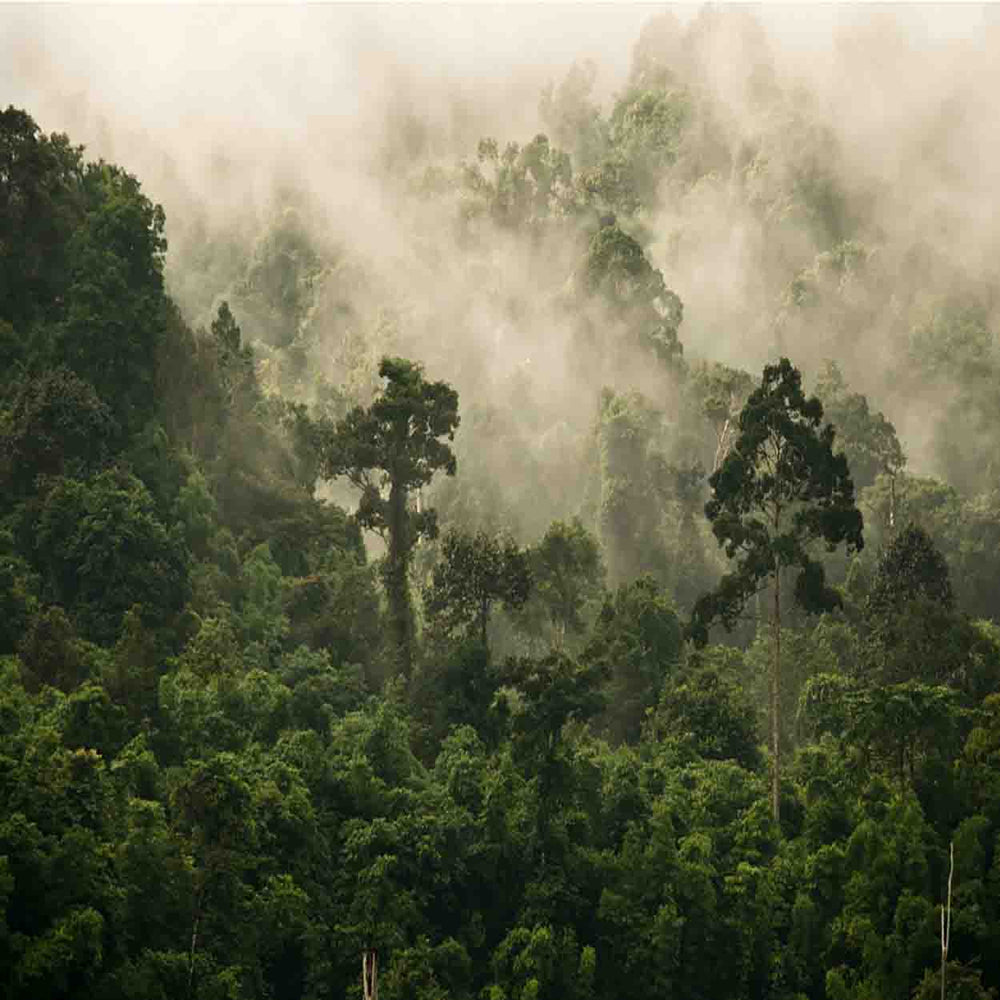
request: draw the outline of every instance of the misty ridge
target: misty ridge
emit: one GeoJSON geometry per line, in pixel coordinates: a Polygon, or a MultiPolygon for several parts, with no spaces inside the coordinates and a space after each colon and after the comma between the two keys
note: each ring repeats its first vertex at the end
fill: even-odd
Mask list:
{"type": "Polygon", "coordinates": [[[167,210],[167,287],[190,324],[207,328],[220,301],[227,300],[257,354],[266,388],[312,405],[333,387],[365,402],[383,352],[410,356],[458,389],[465,418],[456,443],[463,476],[433,502],[474,526],[510,528],[525,541],[595,500],[593,456],[601,390],[639,394],[660,422],[648,444],[675,464],[712,463],[711,441],[684,377],[718,362],[756,374],[763,362],[787,353],[813,386],[827,360],[895,426],[912,474],[939,477],[969,499],[996,489],[996,265],[1000,236],[995,205],[997,28],[986,8],[778,9],[524,7],[458,8],[185,9],[6,9],[4,87],[49,130],[69,130],[92,156],[123,164],[167,210]],[[638,347],[626,289],[597,291],[586,270],[602,219],[611,217],[679,301],[655,309],[678,309],[676,365],[638,347]]]}

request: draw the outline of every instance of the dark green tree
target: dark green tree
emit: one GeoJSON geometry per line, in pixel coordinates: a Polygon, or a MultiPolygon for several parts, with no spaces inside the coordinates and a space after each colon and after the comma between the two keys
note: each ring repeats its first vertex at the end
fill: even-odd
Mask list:
{"type": "Polygon", "coordinates": [[[45,136],[27,112],[10,106],[0,113],[0,317],[7,319],[21,336],[6,343],[4,362],[12,361],[8,349],[17,357],[24,355],[26,333],[49,320],[57,311],[57,295],[65,289],[69,240],[84,211],[78,185],[83,170],[82,147],[73,147],[65,135],[45,136]]]}
{"type": "Polygon", "coordinates": [[[356,407],[330,429],[322,446],[321,471],[328,478],[344,476],[362,491],[356,518],[364,528],[378,532],[389,545],[383,573],[400,670],[408,677],[412,668],[414,628],[407,575],[414,547],[421,537],[434,538],[438,530],[435,510],[410,506],[411,493],[428,484],[438,470],[454,476],[457,462],[449,444],[459,424],[457,392],[445,382],[426,382],[420,365],[407,359],[384,357],[378,370],[386,384],[369,408],[356,407]]]}
{"type": "Polygon", "coordinates": [[[863,609],[863,620],[867,635],[867,654],[864,665],[868,683],[894,685],[914,680],[929,684],[948,684],[976,692],[981,685],[974,675],[973,651],[981,642],[981,638],[966,617],[956,610],[948,564],[928,533],[916,524],[910,523],[895,536],[880,556],[863,609]]]}
{"type": "Polygon", "coordinates": [[[7,497],[11,499],[28,495],[35,489],[37,476],[85,475],[97,469],[112,450],[118,436],[118,429],[108,407],[97,395],[92,386],[64,367],[46,370],[36,377],[19,380],[10,386],[8,418],[0,430],[0,482],[7,497]]]}
{"type": "Polygon", "coordinates": [[[84,481],[60,478],[46,496],[34,528],[35,562],[45,575],[44,597],[69,609],[83,636],[98,642],[116,639],[125,613],[139,603],[150,620],[165,621],[182,609],[188,587],[188,555],[180,538],[159,520],[152,496],[143,483],[125,470],[113,468],[84,481]]]}
{"type": "Polygon", "coordinates": [[[833,452],[834,431],[831,425],[823,426],[823,407],[817,397],[806,398],[802,390],[800,373],[786,357],[764,368],[761,386],[751,394],[740,415],[738,438],[709,482],[713,493],[705,509],[716,537],[730,559],[736,559],[735,570],[723,576],[717,588],[697,600],[688,631],[698,645],[706,644],[709,624],[718,619],[731,628],[749,599],[767,583],[771,584],[773,643],[769,692],[772,765],[772,810],[779,820],[780,766],[778,705],[781,655],[782,574],[786,569],[797,568],[794,600],[807,611],[829,610],[839,603],[839,595],[826,585],[823,566],[809,555],[813,543],[823,541],[830,552],[844,542],[850,551],[863,548],[862,516],[855,505],[853,485],[845,456],[833,452]]]}
{"type": "Polygon", "coordinates": [[[712,646],[693,655],[686,668],[668,680],[652,717],[652,733],[704,759],[731,760],[750,770],[758,770],[763,759],[759,747],[756,710],[741,676],[744,665],[743,656],[738,650],[722,646],[712,646]]]}
{"type": "Polygon", "coordinates": [[[682,625],[669,598],[651,577],[645,576],[621,586],[606,597],[583,657],[587,664],[598,669],[605,682],[606,707],[600,724],[617,741],[637,742],[646,712],[656,704],[668,675],[677,665],[682,649],[682,625]]]}
{"type": "Polygon", "coordinates": [[[429,615],[449,634],[457,630],[474,631],[483,647],[487,647],[487,632],[491,611],[495,603],[500,602],[508,609],[515,610],[523,606],[531,591],[532,579],[527,554],[509,537],[497,537],[484,532],[469,535],[459,531],[449,531],[444,538],[440,560],[433,570],[432,582],[426,593],[425,606],[429,615]]]}

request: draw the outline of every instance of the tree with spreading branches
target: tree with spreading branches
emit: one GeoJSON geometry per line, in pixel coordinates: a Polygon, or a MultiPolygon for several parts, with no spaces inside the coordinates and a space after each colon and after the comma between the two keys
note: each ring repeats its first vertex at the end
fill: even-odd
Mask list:
{"type": "Polygon", "coordinates": [[[428,484],[439,470],[454,476],[457,462],[449,444],[459,424],[457,392],[445,382],[427,382],[420,365],[404,358],[383,357],[378,372],[386,383],[369,408],[356,407],[325,434],[321,447],[321,473],[328,478],[344,476],[362,491],[356,517],[361,527],[378,532],[388,544],[383,574],[389,606],[391,628],[401,673],[408,678],[412,668],[414,627],[408,580],[413,550],[419,539],[437,536],[437,517],[434,509],[413,507],[410,502],[411,494],[428,484]]]}
{"type": "Polygon", "coordinates": [[[713,495],[704,508],[717,540],[736,567],[714,589],[696,601],[688,631],[697,645],[706,645],[709,626],[716,620],[732,628],[749,599],[769,585],[772,599],[772,650],[769,685],[772,814],[780,821],[779,695],[781,651],[782,578],[785,570],[797,570],[793,598],[804,610],[818,612],[837,607],[840,596],[826,584],[823,566],[811,554],[816,542],[824,542],[829,552],[844,542],[850,552],[863,548],[862,517],[855,504],[854,487],[844,455],[833,452],[834,428],[823,424],[823,406],[817,398],[804,396],[800,372],[784,357],[778,364],[765,366],[760,386],[749,397],[740,414],[738,437],[709,481],[713,495]]]}

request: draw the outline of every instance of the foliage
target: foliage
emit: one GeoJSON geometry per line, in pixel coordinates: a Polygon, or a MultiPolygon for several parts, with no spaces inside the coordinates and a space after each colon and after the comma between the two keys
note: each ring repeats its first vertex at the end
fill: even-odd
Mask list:
{"type": "Polygon", "coordinates": [[[413,627],[407,578],[413,549],[421,537],[434,538],[437,533],[437,519],[433,509],[409,509],[409,494],[429,484],[437,470],[454,476],[457,462],[449,445],[459,424],[457,392],[444,382],[425,382],[420,366],[405,359],[385,357],[378,370],[386,385],[369,408],[354,407],[328,434],[322,449],[322,471],[328,477],[346,476],[361,492],[356,518],[362,527],[382,533],[388,544],[384,578],[389,599],[393,633],[402,672],[408,676],[413,657],[413,627]]]}
{"type": "Polygon", "coordinates": [[[0,114],[0,987],[5,998],[323,1000],[357,993],[360,949],[377,947],[383,997],[454,1000],[844,998],[938,996],[940,914],[952,841],[956,858],[948,995],[990,998],[1000,987],[1000,632],[1000,504],[994,485],[996,359],[992,279],[975,285],[932,248],[890,246],[880,194],[851,174],[834,133],[806,97],[784,92],[752,13],[704,10],[683,27],[668,13],[642,30],[626,88],[604,108],[591,66],[579,65],[542,97],[546,134],[521,143],[486,139],[453,169],[437,161],[449,143],[419,120],[390,143],[396,192],[407,198],[406,171],[425,171],[420,198],[399,215],[421,233],[421,260],[407,260],[377,228],[372,262],[318,234],[327,223],[301,194],[282,188],[263,216],[221,231],[198,205],[179,215],[167,272],[164,214],[122,168],[98,162],[13,107],[0,114]],[[812,356],[866,361],[877,342],[889,374],[826,365],[809,400],[788,360],[766,367],[761,384],[725,361],[762,348],[739,324],[812,356]],[[800,606],[828,611],[817,620],[777,607],[772,630],[707,644],[711,622],[734,623],[758,591],[778,599],[794,573],[800,606]],[[903,473],[911,402],[934,413],[920,457],[948,480],[903,473]],[[720,587],[696,604],[687,645],[678,610],[714,581],[709,525],[732,563],[720,587]],[[775,679],[770,790],[761,743],[765,660],[775,679]],[[432,342],[436,366],[474,401],[458,439],[458,393],[411,361],[432,342]],[[863,488],[867,547],[847,564],[818,549],[863,541],[852,483],[863,488]],[[409,599],[410,571],[427,584],[422,648],[409,599]],[[681,304],[667,283],[691,289],[692,344],[680,349],[681,304]],[[700,288],[693,248],[718,246],[711,287],[700,288]],[[340,476],[360,490],[354,516],[324,497],[340,496],[340,476]],[[411,275],[438,280],[449,294],[403,294],[411,275]],[[747,79],[718,57],[735,46],[754,61],[747,79]],[[369,561],[364,530],[389,542],[382,567],[369,561]],[[455,330],[489,334],[466,356],[455,330]],[[734,296],[759,304],[727,312],[734,296]]]}
{"type": "Polygon", "coordinates": [[[541,540],[529,550],[528,555],[533,583],[533,591],[552,625],[557,643],[562,644],[568,635],[578,635],[585,630],[583,611],[588,602],[593,602],[601,592],[605,573],[600,550],[596,540],[586,529],[577,517],[569,523],[558,521],[552,523],[541,540]]]}
{"type": "Polygon", "coordinates": [[[776,365],[765,366],[760,387],[750,395],[740,415],[739,436],[709,481],[714,494],[704,508],[717,539],[729,558],[737,558],[736,570],[724,575],[716,590],[697,599],[688,630],[697,645],[706,645],[710,621],[719,618],[729,628],[763,581],[771,583],[773,647],[769,683],[769,701],[773,813],[777,822],[780,808],[780,778],[781,584],[783,571],[795,565],[799,570],[794,589],[795,602],[808,611],[830,610],[841,602],[838,594],[826,586],[824,568],[808,554],[809,544],[823,539],[829,551],[845,541],[849,551],[863,548],[862,517],[854,503],[854,489],[845,458],[831,451],[835,432],[830,424],[821,430],[823,407],[816,397],[807,399],[801,389],[801,375],[785,357],[776,365]]]}
{"type": "Polygon", "coordinates": [[[707,640],[707,624],[717,617],[730,627],[761,581],[794,566],[800,570],[795,585],[795,600],[808,610],[826,610],[836,605],[839,598],[826,587],[822,567],[808,555],[808,543],[822,539],[831,551],[843,541],[853,551],[863,547],[861,514],[854,505],[854,490],[845,457],[833,453],[834,430],[830,425],[821,429],[823,409],[817,397],[807,399],[801,389],[801,376],[786,358],[777,364],[765,367],[761,386],[752,393],[740,414],[740,433],[719,469],[709,479],[714,495],[705,508],[715,536],[730,558],[737,558],[737,569],[724,577],[716,591],[698,601],[692,620],[692,634],[700,644],[707,640]]]}
{"type": "Polygon", "coordinates": [[[600,671],[606,680],[605,691],[607,706],[600,723],[613,739],[636,742],[647,711],[656,704],[666,679],[679,660],[681,651],[681,624],[671,602],[649,576],[621,586],[607,596],[596,621],[592,636],[583,654],[584,660],[600,671]]]}
{"type": "Polygon", "coordinates": [[[487,633],[492,605],[498,602],[511,611],[520,608],[528,598],[533,583],[527,556],[511,538],[497,538],[482,532],[472,536],[453,531],[445,535],[441,547],[441,557],[433,571],[432,582],[425,594],[425,609],[432,621],[447,635],[461,629],[477,636],[482,646],[487,647],[487,633]]]}

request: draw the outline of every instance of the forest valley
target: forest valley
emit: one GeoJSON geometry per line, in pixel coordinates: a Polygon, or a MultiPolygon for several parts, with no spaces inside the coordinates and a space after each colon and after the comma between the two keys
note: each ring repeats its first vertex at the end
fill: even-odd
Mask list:
{"type": "Polygon", "coordinates": [[[594,66],[582,63],[540,96],[544,134],[482,139],[450,158],[416,117],[400,122],[378,165],[405,241],[378,256],[333,237],[311,192],[286,184],[265,213],[219,222],[190,202],[166,241],[167,216],[126,169],[98,159],[11,105],[0,116],[0,994],[9,1000],[308,1000],[378,995],[383,1000],[996,1000],[1000,978],[1000,275],[952,253],[947,220],[893,227],[904,186],[883,186],[854,165],[810,98],[766,72],[766,52],[741,82],[739,115],[705,80],[706,53],[720,32],[765,46],[748,11],[707,9],[683,29],[668,15],[650,20],[635,46],[628,83],[606,108],[593,96],[594,66]],[[671,287],[729,224],[705,222],[717,208],[757,247],[749,311],[721,308],[712,321],[671,287]]]}

